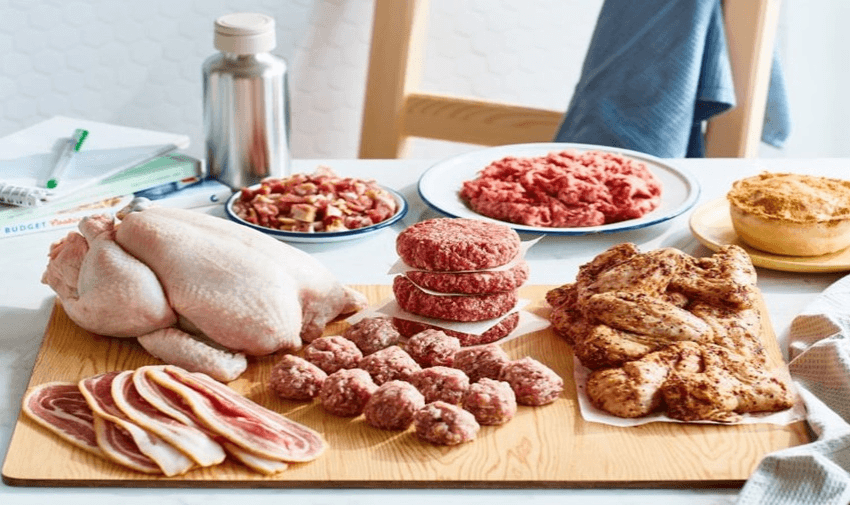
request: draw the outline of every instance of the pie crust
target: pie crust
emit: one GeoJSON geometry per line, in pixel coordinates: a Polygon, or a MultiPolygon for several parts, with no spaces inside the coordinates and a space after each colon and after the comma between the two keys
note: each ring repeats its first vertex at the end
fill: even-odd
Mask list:
{"type": "Polygon", "coordinates": [[[850,181],[813,176],[785,173],[766,173],[736,181],[727,195],[733,227],[741,240],[751,247],[775,254],[795,256],[818,256],[842,250],[850,246],[850,181]]]}

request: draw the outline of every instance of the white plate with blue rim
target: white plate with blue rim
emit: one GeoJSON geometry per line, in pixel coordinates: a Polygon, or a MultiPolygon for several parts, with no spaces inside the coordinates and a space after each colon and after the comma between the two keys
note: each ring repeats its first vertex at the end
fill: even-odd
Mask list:
{"type": "Polygon", "coordinates": [[[418,182],[419,195],[427,205],[446,216],[478,219],[507,225],[519,232],[554,235],[581,235],[630,231],[655,225],[677,217],[693,207],[700,195],[700,184],[693,175],[669,162],[653,156],[631,150],[586,144],[562,143],[533,143],[501,146],[473,151],[449,158],[432,166],[423,173],[418,182]],[[642,162],[662,183],[661,202],[657,208],[639,218],[596,226],[565,228],[530,226],[493,219],[473,211],[459,195],[463,182],[477,178],[480,171],[491,163],[507,156],[524,157],[536,157],[569,149],[584,151],[599,151],[618,154],[642,162]]]}
{"type": "MultiPolygon", "coordinates": [[[[233,204],[241,197],[241,191],[235,192],[228,200],[225,205],[225,214],[233,221],[264,233],[281,241],[300,243],[327,243],[358,239],[367,236],[393,224],[400,220],[407,214],[409,207],[405,198],[398,192],[382,185],[381,188],[391,194],[396,202],[396,212],[385,220],[366,227],[340,231],[326,232],[299,232],[280,230],[262,226],[246,221],[237,215],[233,208],[233,204]]],[[[256,189],[260,184],[247,188],[256,189]]]]}

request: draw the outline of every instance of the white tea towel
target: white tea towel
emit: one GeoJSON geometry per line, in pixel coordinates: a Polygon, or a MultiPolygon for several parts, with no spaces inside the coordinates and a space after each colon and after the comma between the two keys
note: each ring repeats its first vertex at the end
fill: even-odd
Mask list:
{"type": "Polygon", "coordinates": [[[850,276],[846,276],[830,286],[792,322],[789,338],[790,373],[808,408],[807,421],[815,440],[811,443],[775,452],[765,457],[744,486],[738,498],[738,505],[761,504],[850,504],[850,276]]]}

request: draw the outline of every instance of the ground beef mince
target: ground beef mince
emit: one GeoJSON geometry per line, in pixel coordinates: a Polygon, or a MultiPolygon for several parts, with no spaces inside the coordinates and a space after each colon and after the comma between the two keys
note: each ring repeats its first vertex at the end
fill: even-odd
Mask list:
{"type": "Polygon", "coordinates": [[[460,196],[475,212],[494,219],[536,227],[583,227],[600,225],[638,218],[657,208],[661,201],[662,185],[659,179],[641,162],[619,154],[596,151],[565,150],[538,157],[508,157],[495,161],[483,169],[476,179],[463,182],[460,196]]]}
{"type": "Polygon", "coordinates": [[[510,334],[517,327],[519,320],[520,312],[515,312],[506,316],[494,325],[484,332],[480,334],[466,333],[439,327],[428,324],[406,319],[398,318],[393,318],[393,323],[403,337],[408,337],[429,328],[438,329],[444,332],[448,335],[458,338],[462,347],[480,345],[495,342],[510,334]]]}
{"type": "Polygon", "coordinates": [[[409,266],[418,269],[437,271],[465,271],[489,269],[507,264],[516,257],[520,249],[520,239],[517,233],[508,226],[471,219],[459,218],[434,218],[411,225],[399,234],[396,241],[396,250],[403,262],[409,266]]]}
{"type": "Polygon", "coordinates": [[[488,294],[514,290],[521,286],[529,277],[529,264],[524,260],[520,260],[510,268],[503,270],[490,270],[471,272],[439,272],[419,270],[412,270],[404,273],[411,281],[422,288],[441,293],[470,294],[488,294]]]}
{"type": "Polygon", "coordinates": [[[422,290],[404,276],[400,275],[394,278],[392,286],[396,301],[401,308],[408,312],[422,316],[446,320],[468,322],[480,321],[497,318],[505,314],[515,307],[518,301],[518,291],[514,290],[484,295],[472,295],[458,296],[430,294],[422,290]]]}

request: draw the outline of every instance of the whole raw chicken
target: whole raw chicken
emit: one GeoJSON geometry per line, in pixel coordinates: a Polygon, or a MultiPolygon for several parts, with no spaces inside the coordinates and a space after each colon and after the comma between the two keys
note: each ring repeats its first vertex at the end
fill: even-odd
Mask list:
{"type": "Polygon", "coordinates": [[[365,296],[340,284],[326,267],[308,254],[261,233],[220,218],[185,210],[133,204],[119,213],[120,224],[103,215],[84,219],[78,229],[51,246],[48,265],[41,280],[56,292],[67,315],[82,328],[97,334],[119,337],[138,337],[142,346],[162,360],[194,371],[201,371],[226,382],[239,376],[247,365],[245,355],[264,355],[280,350],[293,350],[321,335],[326,324],[339,315],[366,307],[365,296]]]}

